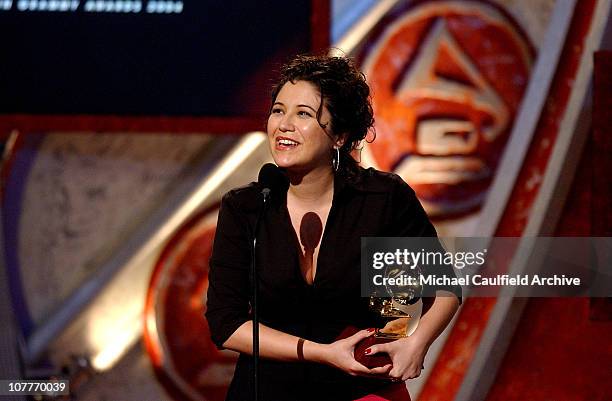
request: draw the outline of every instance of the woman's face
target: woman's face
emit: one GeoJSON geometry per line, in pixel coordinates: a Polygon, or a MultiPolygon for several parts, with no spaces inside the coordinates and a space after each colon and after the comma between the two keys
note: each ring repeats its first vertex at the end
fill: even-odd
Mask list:
{"type": "Polygon", "coordinates": [[[287,82],[280,90],[272,107],[267,126],[267,132],[272,156],[279,167],[302,172],[307,172],[320,167],[331,167],[334,142],[331,136],[331,116],[325,105],[321,105],[321,96],[319,91],[312,83],[305,81],[296,81],[295,83],[287,82]],[[322,107],[320,120],[325,129],[320,125],[317,119],[317,110],[322,107]]]}

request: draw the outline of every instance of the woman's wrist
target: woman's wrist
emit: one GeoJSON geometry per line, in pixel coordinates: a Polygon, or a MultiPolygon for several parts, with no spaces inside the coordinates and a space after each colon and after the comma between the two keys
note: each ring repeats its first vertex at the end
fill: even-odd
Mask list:
{"type": "Polygon", "coordinates": [[[412,342],[424,348],[428,349],[432,342],[431,336],[427,336],[425,332],[417,330],[413,334],[406,338],[407,339],[412,342]]]}
{"type": "Polygon", "coordinates": [[[298,359],[302,359],[306,361],[320,363],[326,363],[326,355],[327,353],[325,349],[326,344],[322,344],[307,340],[305,340],[302,345],[302,349],[301,358],[300,357],[300,352],[298,352],[298,359]]]}

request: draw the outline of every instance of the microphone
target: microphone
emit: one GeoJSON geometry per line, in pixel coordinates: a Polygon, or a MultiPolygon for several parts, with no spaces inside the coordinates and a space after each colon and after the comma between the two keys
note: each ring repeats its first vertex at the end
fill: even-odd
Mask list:
{"type": "Polygon", "coordinates": [[[289,186],[289,182],[288,178],[282,169],[271,163],[266,163],[260,170],[258,177],[258,181],[262,188],[261,192],[264,197],[264,203],[272,191],[280,191],[282,192],[287,190],[289,186]]]}
{"type": "Polygon", "coordinates": [[[289,180],[282,170],[272,163],[266,163],[260,170],[258,177],[258,182],[262,188],[261,193],[263,196],[263,204],[258,213],[253,234],[253,239],[251,251],[251,268],[250,272],[252,285],[251,291],[252,303],[251,307],[253,327],[252,333],[253,345],[253,385],[254,401],[259,401],[259,325],[258,302],[258,277],[256,263],[257,236],[263,213],[269,196],[272,191],[286,191],[289,186],[289,180]]]}

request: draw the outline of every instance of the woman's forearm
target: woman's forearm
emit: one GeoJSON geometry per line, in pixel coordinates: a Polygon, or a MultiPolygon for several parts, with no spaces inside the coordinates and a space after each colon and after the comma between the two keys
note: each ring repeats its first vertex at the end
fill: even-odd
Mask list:
{"type": "Polygon", "coordinates": [[[449,292],[445,292],[444,296],[438,295],[431,301],[424,300],[424,310],[416,331],[410,336],[419,340],[428,347],[432,344],[437,337],[442,333],[455,314],[459,306],[459,300],[449,292]]]}
{"type": "MultiPolygon", "coordinates": [[[[261,357],[271,359],[286,361],[299,361],[303,360],[313,362],[326,363],[325,356],[325,345],[302,339],[298,337],[273,329],[262,324],[259,324],[259,353],[261,357]]],[[[243,324],[227,339],[223,345],[226,348],[236,351],[249,354],[253,354],[253,326],[252,321],[248,321],[243,324]]]]}
{"type": "MultiPolygon", "coordinates": [[[[390,364],[380,367],[369,369],[354,359],[354,349],[357,344],[374,333],[374,329],[361,330],[349,337],[338,340],[330,344],[321,344],[290,335],[260,324],[260,357],[286,361],[307,361],[325,364],[336,368],[350,375],[359,375],[371,377],[386,377],[392,367],[390,364]]],[[[252,354],[252,322],[248,321],[238,328],[223,345],[227,348],[244,353],[252,354]]]]}

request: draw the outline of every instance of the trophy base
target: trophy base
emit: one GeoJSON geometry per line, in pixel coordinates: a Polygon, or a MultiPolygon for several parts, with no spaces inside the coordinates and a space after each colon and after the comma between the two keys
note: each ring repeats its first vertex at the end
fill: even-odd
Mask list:
{"type": "Polygon", "coordinates": [[[387,353],[379,353],[372,355],[365,354],[365,350],[374,345],[391,342],[397,340],[397,338],[371,336],[359,342],[355,348],[354,355],[356,360],[363,365],[370,369],[387,365],[393,363],[387,353]]]}

